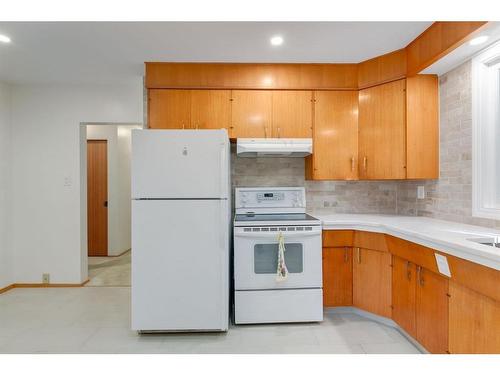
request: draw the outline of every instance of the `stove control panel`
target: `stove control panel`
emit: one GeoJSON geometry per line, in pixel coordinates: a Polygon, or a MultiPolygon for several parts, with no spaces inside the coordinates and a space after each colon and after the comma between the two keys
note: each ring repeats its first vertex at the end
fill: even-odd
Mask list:
{"type": "Polygon", "coordinates": [[[235,188],[235,206],[237,213],[255,212],[256,213],[275,213],[298,212],[305,212],[305,189],[302,187],[292,187],[274,188],[265,187],[261,188],[235,188]]]}

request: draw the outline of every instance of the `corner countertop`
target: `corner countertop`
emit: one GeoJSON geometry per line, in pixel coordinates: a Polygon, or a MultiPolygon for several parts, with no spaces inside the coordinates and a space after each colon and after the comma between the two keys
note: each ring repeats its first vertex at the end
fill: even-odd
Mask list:
{"type": "Polygon", "coordinates": [[[495,269],[500,271],[500,248],[480,244],[467,240],[471,238],[483,238],[500,237],[500,230],[424,217],[420,217],[374,214],[340,214],[320,210],[307,212],[312,216],[322,221],[323,230],[335,230],[346,229],[376,232],[392,235],[463,259],[495,269]]]}

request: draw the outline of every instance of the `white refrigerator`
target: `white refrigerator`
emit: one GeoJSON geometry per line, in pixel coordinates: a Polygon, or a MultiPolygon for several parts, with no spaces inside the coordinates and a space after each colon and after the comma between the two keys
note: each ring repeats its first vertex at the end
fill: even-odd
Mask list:
{"type": "Polygon", "coordinates": [[[227,131],[223,130],[135,130],[132,134],[132,283],[131,325],[133,330],[142,331],[224,331],[228,330],[229,312],[230,189],[230,149],[227,131]]]}

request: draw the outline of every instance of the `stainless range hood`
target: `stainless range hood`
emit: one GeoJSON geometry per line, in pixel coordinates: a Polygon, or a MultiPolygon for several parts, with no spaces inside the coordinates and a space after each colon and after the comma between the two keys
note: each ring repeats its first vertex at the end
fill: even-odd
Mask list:
{"type": "Polygon", "coordinates": [[[237,155],[241,157],[304,157],[310,155],[312,152],[312,138],[237,138],[237,155]]]}

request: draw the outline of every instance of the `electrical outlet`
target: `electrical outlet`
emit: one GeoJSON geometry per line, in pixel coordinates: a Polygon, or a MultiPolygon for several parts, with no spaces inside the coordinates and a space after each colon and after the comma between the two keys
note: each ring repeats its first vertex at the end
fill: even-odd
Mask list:
{"type": "Polygon", "coordinates": [[[50,282],[50,274],[48,273],[44,273],[42,276],[42,283],[45,284],[49,284],[50,282]]]}
{"type": "Polygon", "coordinates": [[[425,190],[424,186],[418,186],[417,189],[417,198],[420,199],[425,199],[425,190]]]}

